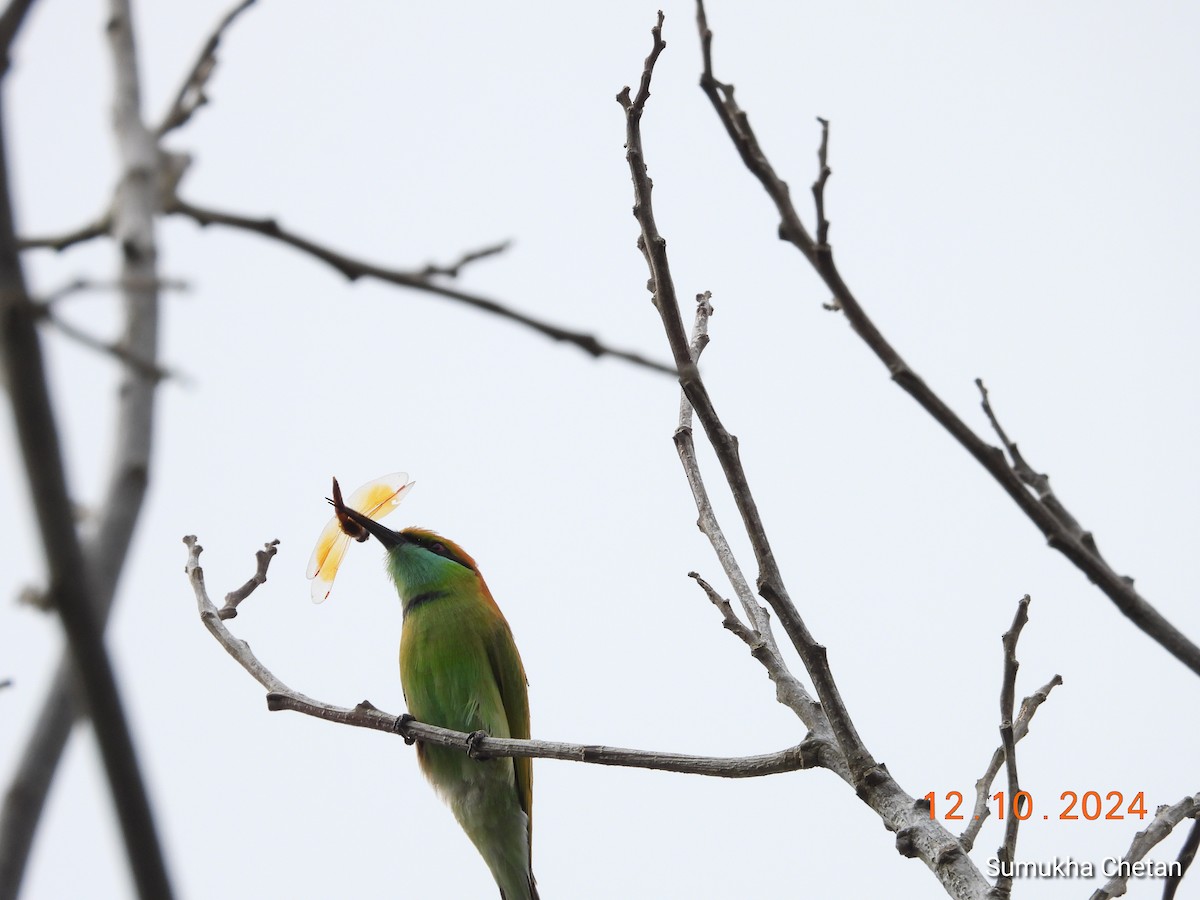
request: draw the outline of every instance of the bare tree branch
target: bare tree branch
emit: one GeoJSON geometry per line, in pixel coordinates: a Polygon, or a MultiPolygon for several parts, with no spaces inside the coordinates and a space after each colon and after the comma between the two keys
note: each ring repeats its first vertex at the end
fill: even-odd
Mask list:
{"type": "MultiPolygon", "coordinates": [[[[62,461],[61,447],[48,393],[40,345],[17,251],[7,179],[7,159],[0,158],[0,315],[2,322],[4,363],[15,422],[50,575],[50,588],[75,660],[85,677],[81,678],[140,895],[144,898],[166,898],[172,895],[121,700],[105,648],[83,554],[74,525],[62,461]]],[[[4,877],[12,860],[3,859],[4,877]]],[[[23,859],[14,862],[23,869],[23,859]]]]}
{"type": "Polygon", "coordinates": [[[695,572],[689,572],[689,577],[693,578],[705,593],[711,602],[722,614],[723,626],[745,644],[753,657],[763,666],[776,686],[776,697],[779,702],[793,710],[811,728],[804,743],[814,758],[820,760],[819,766],[830,770],[849,784],[853,783],[849,768],[841,751],[833,737],[828,721],[818,703],[814,701],[801,683],[791,673],[778,653],[772,651],[760,633],[744,624],[734,611],[731,603],[695,572]]]}
{"type": "Polygon", "coordinates": [[[233,8],[221,19],[202,48],[200,54],[183,82],[162,121],[155,131],[155,137],[159,139],[188,122],[197,110],[209,101],[204,91],[217,63],[217,51],[225,32],[239,15],[254,4],[257,0],[244,0],[233,8]]]}
{"type": "Polygon", "coordinates": [[[1009,465],[1002,450],[986,442],[967,426],[901,357],[874,324],[840,275],[827,240],[829,223],[825,215],[824,188],[829,175],[827,162],[828,122],[823,120],[819,175],[812,188],[818,212],[817,241],[808,233],[791,201],[788,185],[778,176],[760,146],[746,114],[735,100],[733,86],[715,79],[712,61],[712,33],[707,23],[702,0],[697,0],[698,20],[704,65],[701,85],[748,170],[758,179],[780,214],[779,237],[797,247],[833,293],[833,308],[840,308],[855,331],[886,367],[893,380],[973,456],[1045,535],[1049,544],[1062,553],[1110,598],[1126,617],[1194,672],[1200,675],[1200,649],[1133,589],[1132,580],[1118,574],[1060,521],[1053,511],[1032,494],[1009,465]]]}
{"type": "MultiPolygon", "coordinates": [[[[246,642],[234,637],[225,624],[225,618],[209,597],[199,559],[202,549],[194,535],[183,539],[189,550],[185,571],[194,590],[201,619],[212,635],[246,671],[267,690],[268,708],[273,711],[291,710],[336,723],[397,734],[409,742],[419,741],[460,750],[480,760],[495,757],[528,757],[583,762],[592,764],[632,767],[727,778],[759,777],[817,767],[827,755],[807,741],[774,753],[723,758],[537,740],[519,740],[464,733],[419,722],[408,716],[397,716],[381,711],[365,700],[352,709],[323,703],[289,688],[255,656],[246,642]]],[[[278,542],[272,542],[258,553],[258,572],[238,592],[242,601],[265,579],[265,571],[278,542]]]]}
{"type": "MultiPolygon", "coordinates": [[[[634,352],[612,347],[591,334],[555,325],[525,314],[489,298],[443,285],[434,280],[438,275],[455,279],[468,264],[504,252],[510,244],[506,241],[463,254],[457,261],[446,265],[432,263],[419,270],[387,269],[346,255],[285,229],[275,218],[258,218],[196,206],[178,197],[176,187],[188,160],[182,160],[171,178],[162,178],[160,202],[164,212],[187,216],[203,226],[215,224],[251,232],[282,242],[331,266],[350,281],[366,277],[439,295],[525,326],[553,340],[573,344],[594,357],[611,356],[661,373],[674,374],[673,368],[634,352]]],[[[188,121],[207,100],[204,90],[216,67],[219,44],[232,23],[257,0],[244,0],[232,8],[216,26],[184,80],[154,137],[159,139],[188,121]]],[[[59,250],[108,233],[111,227],[111,213],[97,221],[62,235],[33,237],[20,241],[21,249],[46,248],[59,250]]]]}
{"type": "Polygon", "coordinates": [[[81,344],[115,359],[138,371],[146,378],[158,381],[171,379],[182,382],[187,380],[181,373],[162,366],[151,359],[144,358],[133,351],[123,342],[105,341],[77,327],[59,315],[55,308],[62,301],[75,294],[91,291],[164,290],[168,289],[180,291],[187,290],[189,286],[183,281],[163,279],[148,284],[121,281],[107,282],[78,277],[35,301],[38,316],[65,336],[81,344]]]}
{"type": "MultiPolygon", "coordinates": [[[[1121,871],[1131,873],[1130,867],[1142,860],[1151,849],[1171,834],[1174,828],[1184,820],[1200,816],[1200,793],[1186,797],[1172,805],[1159,807],[1154,819],[1146,829],[1137,833],[1122,860],[1121,871]]],[[[1104,886],[1093,893],[1090,900],[1106,900],[1125,895],[1130,874],[1118,874],[1110,879],[1104,886]]]]}
{"type": "Polygon", "coordinates": [[[415,274],[422,279],[429,279],[436,276],[443,276],[451,278],[457,278],[463,268],[476,261],[506,252],[511,247],[512,241],[504,240],[495,244],[464,253],[454,262],[447,264],[430,263],[415,274]]]}
{"type": "Polygon", "coordinates": [[[146,378],[157,381],[181,377],[176,373],[162,367],[152,361],[135,355],[119,342],[104,341],[75,326],[57,314],[50,305],[40,304],[37,309],[37,314],[64,335],[81,344],[115,359],[136,370],[146,378]]]}
{"type": "MultiPolygon", "coordinates": [[[[685,393],[681,391],[679,422],[673,438],[698,512],[697,526],[708,539],[751,625],[747,626],[737,617],[732,608],[706,581],[693,572],[689,573],[723,615],[725,627],[742,640],[776,685],[776,700],[792,709],[817,737],[833,742],[828,720],[820,706],[789,670],[781,655],[772,631],[769,613],[756,599],[716,517],[703,480],[695,450],[692,427],[693,408],[685,393]]],[[[698,365],[700,355],[709,342],[708,321],[713,312],[710,293],[697,295],[697,307],[689,349],[689,358],[693,365],[698,365]]],[[[838,757],[835,769],[844,778],[850,778],[843,758],[838,757]]]]}
{"type": "Polygon", "coordinates": [[[1200,847],[1200,818],[1195,818],[1177,858],[1179,866],[1178,874],[1168,875],[1164,882],[1163,900],[1174,900],[1183,878],[1193,862],[1200,847]]]}
{"type": "MultiPolygon", "coordinates": [[[[442,296],[525,326],[553,340],[575,345],[593,357],[610,356],[659,372],[674,374],[673,368],[630,351],[621,350],[608,346],[592,335],[557,326],[521,313],[491,299],[436,283],[423,272],[383,268],[345,255],[287,230],[272,218],[255,218],[199,207],[177,197],[165,211],[191,218],[203,226],[215,224],[259,234],[286,244],[327,264],[352,282],[365,277],[442,296]]],[[[486,253],[467,254],[474,260],[499,251],[489,247],[486,253]]]]}
{"type": "MultiPolygon", "coordinates": [[[[71,575],[91,597],[88,606],[92,638],[103,652],[102,632],[145,495],[150,462],[154,391],[157,384],[157,271],[153,229],[160,155],[140,119],[140,92],[130,12],[126,1],[113,0],[108,29],[114,63],[116,96],[114,122],[123,174],[110,212],[97,224],[49,244],[57,249],[107,233],[117,237],[126,328],[120,345],[126,364],[117,394],[113,456],[108,486],[91,540],[79,551],[69,502],[55,513],[53,496],[31,480],[40,516],[45,508],[65,520],[58,528],[62,536],[69,532],[80,560],[69,563],[71,575]]],[[[116,770],[109,766],[109,780],[122,821],[138,891],[144,897],[170,897],[171,889],[121,708],[114,713],[90,700],[96,678],[81,660],[84,679],[77,679],[70,655],[79,656],[72,642],[72,654],[63,656],[0,812],[0,898],[16,895],[48,790],[75,720],[86,711],[78,698],[88,696],[95,729],[107,762],[109,754],[122,757],[116,770]],[[110,742],[119,745],[111,751],[104,750],[110,742]]],[[[62,613],[57,566],[51,561],[51,591],[62,613]]],[[[22,386],[42,379],[39,359],[37,374],[23,369],[22,386]]],[[[61,459],[56,445],[53,454],[42,453],[43,461],[61,459]]],[[[118,701],[113,684],[111,702],[118,701]]]]}
{"type": "Polygon", "coordinates": [[[642,147],[640,122],[648,96],[653,68],[665,45],[661,37],[662,16],[653,30],[654,46],[645,63],[637,96],[631,99],[628,86],[616,96],[626,113],[626,156],[634,185],[634,214],[641,230],[638,244],[650,271],[649,285],[679,373],[680,384],[714,448],[732,492],[759,565],[758,589],[779,619],[807,669],[856,783],[876,766],[855,730],[825,661],[824,650],[814,640],[786,592],[738,452],[737,439],[725,429],[718,416],[696,365],[692,361],[666,251],[666,241],[657,230],[651,196],[652,188],[642,147]]]}
{"type": "MultiPolygon", "coordinates": [[[[145,492],[149,468],[153,388],[166,372],[156,361],[156,287],[162,286],[154,274],[153,215],[137,219],[142,211],[160,212],[176,204],[176,187],[188,160],[184,156],[163,152],[139,119],[140,134],[123,127],[117,132],[123,173],[108,211],[94,222],[66,234],[31,238],[17,244],[22,249],[46,248],[60,250],[97,237],[114,236],[122,256],[122,282],[127,302],[126,334],[118,344],[104,344],[63,322],[55,322],[77,338],[121,359],[127,370],[118,394],[116,444],[108,491],[94,534],[85,550],[101,621],[107,614],[145,492]],[[145,278],[141,287],[134,284],[140,272],[145,278]]],[[[0,884],[18,885],[48,790],[73,722],[84,711],[71,692],[76,689],[69,659],[63,658],[0,812],[0,884]]],[[[610,348],[592,336],[552,326],[511,311],[486,299],[427,281],[410,285],[459,300],[534,328],[555,339],[569,341],[595,356],[610,355],[659,371],[674,371],[639,355],[610,348]]],[[[240,4],[222,20],[189,73],[162,125],[164,132],[181,125],[199,108],[220,37],[248,3],[240,4]]],[[[430,265],[418,273],[401,273],[417,280],[456,275],[464,265],[501,251],[495,246],[470,253],[449,265],[430,265]]],[[[365,267],[348,278],[365,274],[402,284],[385,270],[365,267]]],[[[111,18],[110,35],[119,37],[123,19],[119,13],[111,18]]],[[[137,87],[135,68],[130,79],[118,72],[117,84],[137,87]]],[[[328,264],[333,259],[314,244],[308,247],[328,264]]],[[[245,226],[254,220],[236,217],[230,227],[245,226]]],[[[10,11],[23,6],[19,2],[10,5],[10,11]]]]}
{"type": "MultiPolygon", "coordinates": [[[[276,539],[266,544],[263,550],[257,551],[256,556],[257,566],[255,574],[239,588],[226,595],[224,604],[217,612],[217,616],[222,620],[234,619],[237,614],[237,606],[251,594],[257,587],[266,582],[269,564],[278,550],[279,541],[276,539]]],[[[196,548],[197,556],[200,548],[196,548]]]]}
{"type": "Polygon", "coordinates": [[[80,686],[68,652],[60,662],[50,689],[40,711],[33,731],[21,755],[16,773],[6,789],[0,823],[0,900],[15,900],[18,896],[26,865],[42,810],[65,745],[77,719],[86,713],[80,686]],[[50,755],[38,753],[44,746],[50,749],[50,755]]]}
{"type": "Polygon", "coordinates": [[[1019,663],[1016,657],[1016,647],[1020,634],[1028,620],[1029,595],[1025,595],[1020,601],[1012,624],[1002,637],[1004,656],[1002,687],[1000,699],[1001,720],[1000,725],[1001,742],[1004,752],[1007,777],[1007,788],[1008,810],[1003,843],[997,852],[1001,870],[997,880],[997,892],[1006,898],[1012,891],[1012,864],[1015,859],[1015,849],[1020,820],[1018,803],[1020,791],[1015,749],[1016,741],[1014,734],[1013,715],[1015,699],[1015,686],[1019,663]]]}
{"type": "Polygon", "coordinates": [[[651,198],[652,183],[648,175],[639,125],[648,99],[654,66],[666,45],[662,39],[662,12],[652,32],[653,48],[644,65],[636,97],[627,86],[616,96],[626,115],[626,156],[635,195],[634,214],[640,229],[639,245],[650,272],[649,287],[668,339],[681,386],[716,453],[736,503],[759,566],[758,589],[784,627],[810,676],[858,796],[879,815],[886,827],[897,834],[896,845],[901,854],[920,858],[934,873],[948,893],[955,898],[986,897],[992,888],[950,833],[929,816],[928,803],[919,803],[901,789],[884,767],[876,763],[858,735],[829,668],[825,648],[815,641],[789,598],[740,461],[736,439],[724,429],[694,361],[684,329],[666,250],[666,241],[657,230],[651,198]]]}
{"type": "MultiPolygon", "coordinates": [[[[1048,475],[1037,472],[1026,462],[1016,443],[1010,440],[998,420],[991,406],[988,391],[981,378],[976,378],[975,383],[981,395],[981,407],[1010,457],[1012,470],[1022,481],[1036,492],[1039,500],[1054,516],[1060,524],[1098,559],[1103,559],[1091,532],[1085,530],[1059,500],[1050,487],[1048,475]]],[[[1133,579],[1126,579],[1131,585],[1133,579]]]]}
{"type": "Polygon", "coordinates": [[[76,277],[62,286],[34,299],[35,303],[39,306],[51,307],[79,293],[92,292],[109,292],[147,288],[177,291],[187,291],[190,287],[187,282],[175,279],[158,279],[151,283],[96,280],[83,277],[76,277]]]}
{"type": "Polygon", "coordinates": [[[110,234],[112,226],[112,220],[111,213],[106,213],[100,218],[77,229],[60,235],[46,236],[38,236],[19,239],[17,245],[19,250],[23,251],[31,249],[50,249],[60,252],[76,244],[82,243],[110,234]]]}
{"type": "Polygon", "coordinates": [[[0,80],[7,73],[11,63],[10,54],[11,46],[24,21],[26,15],[33,4],[34,0],[10,0],[9,4],[0,15],[0,80]]]}
{"type": "MultiPolygon", "coordinates": [[[[994,779],[1007,757],[1002,744],[995,751],[986,771],[976,783],[976,794],[974,815],[959,839],[966,851],[970,853],[979,832],[990,813],[988,801],[994,779]]],[[[1014,741],[1019,742],[1028,734],[1030,721],[1037,710],[1048,698],[1050,692],[1054,687],[1063,684],[1062,676],[1056,674],[1048,683],[1022,701],[1020,712],[1013,729],[1014,741]]]]}
{"type": "MultiPolygon", "coordinates": [[[[779,651],[771,629],[769,614],[754,595],[716,517],[703,481],[695,451],[692,425],[694,409],[686,394],[681,391],[679,422],[673,438],[698,511],[697,526],[708,539],[755,633],[765,644],[773,656],[779,658],[779,651]]],[[[707,329],[708,320],[712,314],[711,293],[697,295],[697,308],[689,352],[690,361],[698,366],[700,354],[710,341],[707,329]]]]}

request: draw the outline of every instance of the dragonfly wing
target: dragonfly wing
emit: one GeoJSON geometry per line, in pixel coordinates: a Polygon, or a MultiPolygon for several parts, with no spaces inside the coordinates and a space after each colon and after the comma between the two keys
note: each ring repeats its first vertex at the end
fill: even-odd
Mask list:
{"type": "MultiPolygon", "coordinates": [[[[327,524],[321,533],[309,561],[306,574],[312,582],[311,595],[314,603],[321,603],[329,596],[333,582],[349,544],[349,538],[336,515],[327,524]]],[[[414,484],[408,480],[407,473],[397,472],[371,481],[354,491],[345,505],[368,516],[374,520],[379,520],[390,514],[401,501],[414,484]]]]}

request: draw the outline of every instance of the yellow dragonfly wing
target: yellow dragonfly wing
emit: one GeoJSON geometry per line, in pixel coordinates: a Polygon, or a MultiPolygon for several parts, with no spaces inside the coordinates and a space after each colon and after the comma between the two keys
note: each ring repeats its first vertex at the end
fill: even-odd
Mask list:
{"type": "MultiPolygon", "coordinates": [[[[342,521],[335,515],[323,529],[308,563],[306,575],[312,581],[311,594],[314,603],[321,603],[329,596],[335,576],[345,554],[352,535],[345,530],[342,521]]],[[[408,480],[407,473],[397,472],[373,480],[356,489],[346,502],[347,506],[375,520],[380,520],[392,512],[415,483],[408,480]]],[[[358,540],[366,540],[367,534],[353,535],[358,540]]],[[[335,478],[333,490],[338,491],[335,478]]]]}

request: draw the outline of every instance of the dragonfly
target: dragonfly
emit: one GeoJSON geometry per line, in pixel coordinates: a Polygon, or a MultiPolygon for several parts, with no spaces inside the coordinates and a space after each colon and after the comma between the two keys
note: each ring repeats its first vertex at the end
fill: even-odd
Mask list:
{"type": "Polygon", "coordinates": [[[335,507],[336,513],[322,531],[308,563],[306,575],[311,582],[311,595],[313,603],[321,603],[329,597],[336,574],[352,538],[359,542],[366,541],[369,536],[365,528],[352,520],[343,510],[347,506],[374,520],[381,520],[395,509],[415,483],[409,480],[406,472],[395,472],[370,481],[355,490],[344,504],[338,480],[334,478],[332,482],[333,498],[328,501],[335,507]]]}

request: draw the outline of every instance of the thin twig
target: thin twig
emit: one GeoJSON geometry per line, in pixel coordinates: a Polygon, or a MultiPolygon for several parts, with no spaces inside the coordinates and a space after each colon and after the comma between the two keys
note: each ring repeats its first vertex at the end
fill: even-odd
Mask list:
{"type": "Polygon", "coordinates": [[[160,139],[171,131],[185,125],[198,109],[209,101],[204,91],[207,83],[216,67],[217,59],[216,53],[225,32],[240,14],[254,4],[257,0],[243,0],[221,19],[202,48],[199,55],[179,89],[170,107],[155,132],[155,136],[160,139]]]}
{"type": "MultiPolygon", "coordinates": [[[[1022,482],[1034,490],[1042,504],[1052,513],[1059,523],[1099,560],[1103,559],[1097,547],[1092,533],[1085,530],[1059,500],[1050,487],[1048,475],[1036,472],[1025,460],[1016,443],[1011,441],[999,422],[990,403],[989,393],[981,378],[976,378],[975,383],[981,395],[981,407],[1010,457],[1012,469],[1022,482]]],[[[1126,579],[1131,585],[1133,579],[1126,579]]]]}
{"type": "Polygon", "coordinates": [[[830,770],[849,784],[853,783],[849,768],[833,737],[828,721],[820,707],[811,697],[805,688],[792,674],[776,651],[771,650],[758,631],[746,625],[736,614],[730,601],[723,597],[704,579],[695,572],[688,572],[689,576],[695,581],[722,615],[723,626],[745,644],[754,658],[763,666],[776,686],[776,697],[779,702],[793,710],[809,726],[810,731],[805,743],[814,755],[820,754],[820,767],[830,770]]]}
{"type": "MultiPolygon", "coordinates": [[[[976,792],[974,815],[959,839],[966,851],[970,852],[981,828],[990,814],[989,798],[995,777],[1004,763],[1006,756],[1003,744],[994,751],[986,771],[975,784],[976,792]]],[[[1014,724],[1013,733],[1014,741],[1018,743],[1028,734],[1030,722],[1040,705],[1046,701],[1052,689],[1063,683],[1062,677],[1056,674],[1048,683],[1023,700],[1018,717],[1014,724]]]]}
{"type": "MultiPolygon", "coordinates": [[[[408,742],[419,741],[457,749],[479,758],[502,757],[530,757],[649,769],[727,778],[759,777],[817,767],[827,755],[807,741],[777,752],[741,757],[711,757],[549,741],[482,737],[418,722],[408,717],[389,714],[364,701],[353,708],[340,707],[318,701],[288,687],[255,656],[246,642],[235,637],[229,630],[222,615],[208,595],[199,558],[202,548],[194,535],[182,539],[189,549],[185,571],[194,591],[201,620],[213,636],[239,664],[267,690],[268,709],[296,711],[331,722],[398,734],[408,742]]],[[[264,576],[275,546],[269,543],[264,551],[258,551],[258,571],[248,584],[256,585],[259,572],[264,576]]]]}
{"type": "MultiPolygon", "coordinates": [[[[697,526],[708,539],[748,618],[758,639],[765,641],[772,654],[778,658],[779,652],[771,630],[769,615],[754,595],[716,517],[701,474],[695,451],[692,425],[694,409],[685,392],[681,391],[679,420],[673,439],[698,511],[697,526]]],[[[697,295],[697,307],[689,349],[689,358],[693,365],[698,365],[700,356],[709,342],[708,321],[713,312],[710,293],[697,295]]]]}
{"type": "Polygon", "coordinates": [[[427,279],[437,276],[443,276],[451,278],[457,278],[463,268],[476,261],[504,253],[513,245],[509,239],[494,244],[464,253],[453,263],[445,264],[430,263],[416,273],[420,278],[427,279]]]}
{"type": "Polygon", "coordinates": [[[688,577],[692,578],[705,593],[712,604],[721,613],[723,626],[754,651],[763,647],[763,641],[759,632],[748,626],[737,616],[729,600],[722,596],[703,578],[696,571],[688,572],[688,577]]]}
{"type": "Polygon", "coordinates": [[[1090,900],[1109,900],[1126,894],[1128,879],[1132,873],[1132,866],[1142,860],[1151,849],[1171,834],[1174,828],[1187,818],[1196,819],[1200,814],[1200,793],[1184,798],[1172,805],[1159,807],[1153,820],[1147,828],[1137,833],[1119,865],[1119,873],[1110,879],[1104,886],[1093,893],[1090,900]]]}
{"type": "Polygon", "coordinates": [[[148,283],[138,281],[102,280],[92,279],[80,276],[53,290],[34,299],[35,303],[40,306],[52,306],[77,294],[89,292],[111,292],[150,289],[184,292],[190,290],[189,283],[180,279],[160,278],[148,283]]]}
{"type": "Polygon", "coordinates": [[[286,244],[327,264],[351,281],[366,277],[442,296],[525,326],[553,340],[572,344],[594,357],[610,356],[656,371],[674,375],[673,367],[649,359],[633,352],[613,348],[592,335],[554,325],[516,311],[494,300],[437,283],[424,276],[421,271],[409,271],[384,268],[347,256],[287,230],[272,218],[254,218],[200,207],[177,198],[167,207],[167,212],[189,217],[203,226],[215,224],[259,234],[286,244]]]}
{"type": "Polygon", "coordinates": [[[818,176],[812,187],[817,217],[817,243],[821,246],[828,246],[828,233],[830,225],[826,215],[825,200],[825,188],[832,171],[828,164],[829,120],[818,116],[817,120],[821,125],[821,139],[818,152],[818,176]]]}
{"type": "Polygon", "coordinates": [[[1006,898],[1011,892],[1012,882],[1012,864],[1015,859],[1015,850],[1020,818],[1019,796],[1020,791],[1015,749],[1016,743],[1013,720],[1015,697],[1015,686],[1019,665],[1016,655],[1016,647],[1021,632],[1028,620],[1029,595],[1025,595],[1019,602],[1012,624],[1002,637],[1004,656],[1000,709],[1001,717],[1000,728],[1001,742],[1004,752],[1007,777],[1007,792],[1008,808],[1003,845],[997,851],[1001,871],[997,879],[997,892],[1006,898]]]}
{"type": "MultiPolygon", "coordinates": [[[[1133,589],[1132,580],[1120,575],[1064,526],[1049,508],[1030,493],[1008,463],[1002,450],[984,441],[952,411],[895,350],[874,324],[840,275],[828,243],[812,239],[790,199],[789,187],[776,173],[762,149],[744,111],[735,100],[733,86],[716,80],[712,70],[712,32],[708,27],[702,0],[698,0],[698,19],[704,67],[700,83],[748,170],[758,179],[780,215],[779,237],[797,247],[834,295],[833,306],[840,308],[855,331],[885,366],[893,380],[939,423],[992,477],[1045,536],[1049,544],[1063,554],[1111,599],[1118,609],[1161,646],[1196,673],[1200,675],[1200,649],[1133,589]]],[[[823,161],[817,183],[821,185],[821,219],[825,216],[823,192],[827,166],[823,161]]],[[[822,125],[822,148],[827,147],[827,122],[822,125]]]]}
{"type": "Polygon", "coordinates": [[[41,318],[67,337],[89,348],[112,357],[138,372],[145,377],[156,382],[169,379],[184,381],[183,377],[175,372],[134,354],[123,344],[111,341],[105,341],[86,332],[61,317],[48,305],[40,304],[38,313],[41,318]]]}
{"type": "Polygon", "coordinates": [[[217,616],[224,621],[237,617],[237,606],[246,599],[258,587],[266,582],[269,564],[278,551],[279,540],[276,539],[264,545],[264,549],[257,551],[256,556],[257,567],[255,574],[240,587],[226,595],[224,604],[217,612],[217,616]]]}
{"type": "Polygon", "coordinates": [[[76,244],[82,243],[111,234],[112,218],[111,213],[106,213],[99,218],[74,230],[60,235],[40,236],[22,238],[17,241],[18,249],[22,251],[33,249],[50,249],[60,252],[76,244]]]}

